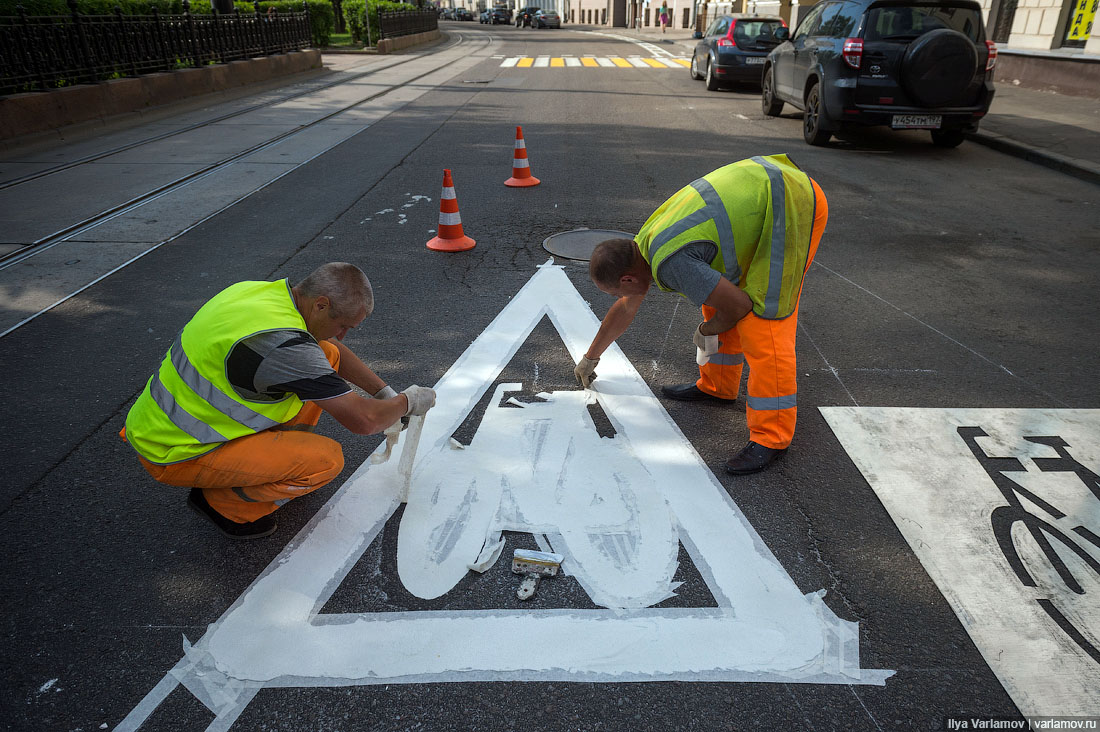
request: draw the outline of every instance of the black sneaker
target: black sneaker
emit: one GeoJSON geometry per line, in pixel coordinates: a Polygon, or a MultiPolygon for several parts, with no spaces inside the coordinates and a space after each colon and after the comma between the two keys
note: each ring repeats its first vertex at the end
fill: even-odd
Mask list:
{"type": "Polygon", "coordinates": [[[666,386],[662,386],[661,390],[664,395],[672,399],[683,401],[713,401],[729,403],[735,400],[724,399],[704,392],[697,387],[695,383],[685,384],[666,386]]]}
{"type": "Polygon", "coordinates": [[[238,523],[220,514],[209,505],[204,496],[201,489],[191,488],[186,502],[194,511],[211,522],[226,536],[236,539],[254,539],[269,536],[277,529],[277,521],[273,514],[266,515],[254,521],[245,523],[238,523]]]}
{"type": "Polygon", "coordinates": [[[757,472],[766,468],[773,462],[786,453],[787,448],[779,449],[769,448],[751,441],[735,456],[727,460],[725,466],[728,473],[736,475],[743,475],[757,472]]]}

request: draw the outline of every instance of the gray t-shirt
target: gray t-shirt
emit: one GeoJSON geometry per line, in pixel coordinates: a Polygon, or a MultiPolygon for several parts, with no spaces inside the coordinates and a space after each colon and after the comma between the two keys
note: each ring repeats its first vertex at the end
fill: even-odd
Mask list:
{"type": "Polygon", "coordinates": [[[702,240],[689,243],[662,261],[657,272],[658,279],[661,285],[684,295],[697,306],[701,306],[713,291],[722,275],[712,268],[710,264],[718,254],[718,246],[713,242],[702,240]]]}
{"type": "Polygon", "coordinates": [[[291,392],[304,401],[317,401],[340,396],[351,391],[350,387],[332,368],[319,344],[309,334],[290,329],[260,333],[245,339],[234,346],[228,357],[226,366],[228,379],[239,395],[247,399],[258,401],[278,401],[291,392]]]}

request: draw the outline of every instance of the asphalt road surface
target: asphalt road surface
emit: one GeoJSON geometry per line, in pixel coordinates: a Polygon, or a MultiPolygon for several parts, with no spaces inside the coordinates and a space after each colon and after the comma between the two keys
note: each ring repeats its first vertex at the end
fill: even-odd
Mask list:
{"type": "MultiPolygon", "coordinates": [[[[1096,348],[1099,213],[1095,186],[975,145],[938,150],[922,132],[868,131],[815,149],[802,142],[799,114],[765,119],[754,89],[707,92],[685,69],[506,63],[514,58],[672,58],[676,50],[590,33],[444,23],[450,39],[432,48],[345,64],[346,83],[279,105],[254,116],[107,155],[112,150],[282,97],[229,100],[69,142],[4,152],[0,168],[8,260],[1,264],[4,478],[0,492],[0,555],[5,556],[1,715],[9,729],[290,730],[837,730],[940,729],[946,716],[1019,718],[1037,695],[1025,682],[1001,682],[974,636],[982,616],[959,611],[945,598],[973,580],[923,561],[845,445],[818,407],[1078,411],[1100,409],[1100,348],[1096,348]],[[346,469],[333,483],[280,509],[278,532],[266,540],[232,543],[184,507],[185,491],[155,484],[117,435],[128,409],[180,328],[207,298],[240,279],[299,278],[327,260],[353,261],[367,272],[375,288],[376,312],[344,341],[395,387],[436,384],[550,257],[541,244],[551,234],[582,227],[635,231],[659,203],[683,185],[729,161],[786,152],[827,192],[829,227],[805,286],[799,321],[799,424],[789,455],[765,473],[734,479],[721,466],[747,439],[743,407],[659,401],[757,537],[756,556],[772,556],[801,595],[826,590],[823,603],[838,619],[858,624],[857,670],[896,672],[881,682],[808,682],[794,674],[727,679],[685,672],[668,681],[632,674],[469,676],[321,680],[248,687],[209,670],[207,691],[230,711],[216,712],[168,674],[274,562],[288,560],[323,523],[310,524],[382,440],[352,436],[326,416],[318,431],[343,443],[346,469]],[[452,169],[463,223],[477,247],[460,255],[431,252],[443,169],[452,169]],[[537,188],[509,189],[515,125],[522,125],[537,188]],[[233,169],[224,160],[310,123],[312,131],[233,169]],[[161,186],[176,186],[155,215],[124,207],[161,186]],[[319,120],[377,92],[356,119],[319,120]],[[221,164],[208,176],[181,188],[180,178],[221,164]],[[62,161],[74,167],[27,181],[62,161]]],[[[435,599],[416,597],[400,581],[398,561],[400,506],[368,545],[359,548],[338,585],[313,598],[317,614],[446,613],[520,609],[507,559],[515,547],[538,548],[531,534],[506,533],[505,558],[435,599]]],[[[619,346],[649,389],[696,379],[691,332],[700,314],[681,297],[653,291],[619,346]]],[[[519,382],[518,401],[537,401],[537,393],[576,390],[566,338],[544,317],[489,386],[519,382]]],[[[699,544],[682,529],[676,593],[658,608],[713,608],[723,605],[697,555],[699,544]]],[[[1093,576],[1092,611],[1071,622],[1081,635],[1033,665],[1098,664],[1093,576]]],[[[593,611],[599,608],[572,575],[546,581],[529,609],[593,611]]],[[[588,281],[586,263],[557,259],[570,283],[600,318],[612,302],[588,281]]],[[[485,395],[455,435],[467,443],[490,399],[485,395]]],[[[526,637],[533,656],[575,637],[526,637]]],[[[1100,686],[1090,686],[1078,708],[1100,715],[1100,686]]],[[[454,639],[409,638],[409,656],[454,639]]],[[[749,561],[732,550],[706,559],[714,567],[749,561]]],[[[276,626],[270,644],[295,643],[295,628],[276,626]]],[[[1096,505],[1078,513],[1095,533],[1096,505]]],[[[1005,647],[1029,628],[1004,630],[1005,647]]],[[[1077,458],[1095,472],[1095,451],[1077,458]]],[[[929,445],[928,471],[942,471],[929,445]]]]}

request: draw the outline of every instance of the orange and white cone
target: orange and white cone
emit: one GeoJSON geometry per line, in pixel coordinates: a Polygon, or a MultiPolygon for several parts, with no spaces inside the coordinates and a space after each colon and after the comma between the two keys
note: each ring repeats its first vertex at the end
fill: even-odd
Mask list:
{"type": "Polygon", "coordinates": [[[464,235],[458,204],[453,184],[450,169],[444,169],[443,186],[440,201],[440,211],[437,235],[426,243],[427,248],[439,251],[455,252],[472,249],[475,245],[475,240],[464,235]]]}
{"type": "Polygon", "coordinates": [[[516,133],[512,177],[505,181],[505,186],[516,187],[528,187],[538,185],[541,181],[531,174],[525,143],[521,126],[516,126],[516,133]]]}

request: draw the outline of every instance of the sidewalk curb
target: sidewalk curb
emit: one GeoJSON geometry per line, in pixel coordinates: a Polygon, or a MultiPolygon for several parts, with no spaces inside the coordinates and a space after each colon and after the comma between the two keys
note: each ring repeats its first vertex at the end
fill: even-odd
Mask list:
{"type": "Polygon", "coordinates": [[[1088,182],[1100,185],[1100,166],[1056,153],[1049,152],[995,133],[987,132],[976,132],[967,135],[967,139],[994,149],[1084,180],[1088,182]]]}

